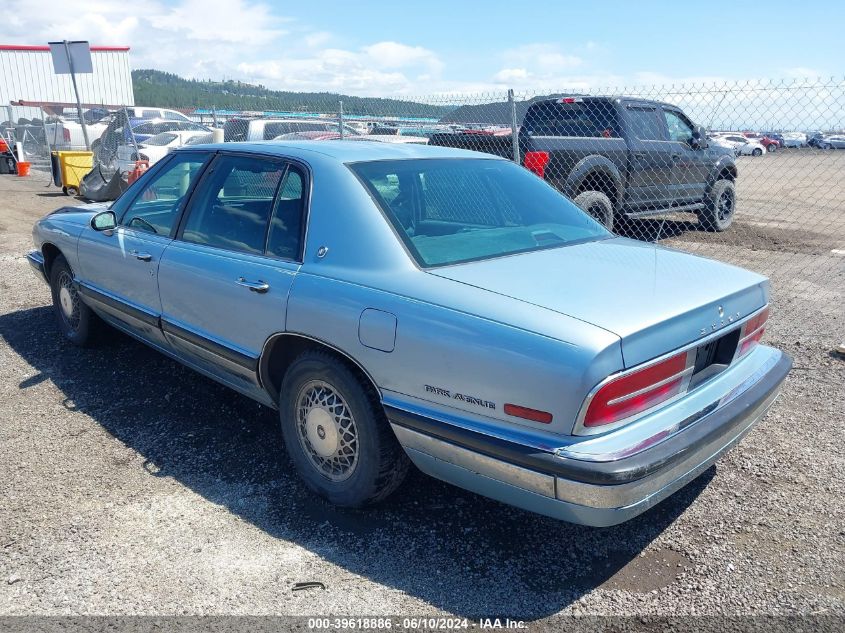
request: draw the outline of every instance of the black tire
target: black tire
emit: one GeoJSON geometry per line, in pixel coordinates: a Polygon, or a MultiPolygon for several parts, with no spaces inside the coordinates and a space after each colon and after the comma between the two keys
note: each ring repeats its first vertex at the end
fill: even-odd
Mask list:
{"type": "Polygon", "coordinates": [[[67,196],[77,196],[79,193],[78,187],[74,186],[70,186],[63,188],[63,190],[67,196]]]}
{"type": "Polygon", "coordinates": [[[65,258],[60,254],[53,262],[50,271],[50,285],[54,311],[60,330],[66,339],[77,346],[84,347],[89,346],[94,343],[100,324],[98,319],[91,309],[82,301],[73,282],[73,273],[65,258]]]}
{"type": "Polygon", "coordinates": [[[752,150],[752,155],[755,156],[761,156],[763,152],[760,148],[759,148],[752,150]]]}
{"type": "Polygon", "coordinates": [[[731,224],[735,214],[736,202],[736,195],[734,182],[724,179],[716,182],[711,189],[705,201],[705,208],[697,213],[700,225],[707,231],[718,232],[726,230],[731,224]]]}
{"type": "Polygon", "coordinates": [[[776,151],[778,147],[776,144],[772,143],[767,146],[767,150],[772,153],[776,151]]]}
{"type": "Polygon", "coordinates": [[[375,390],[343,361],[327,352],[313,350],[304,352],[289,366],[281,385],[279,403],[282,431],[288,454],[298,473],[311,490],[335,505],[347,507],[361,507],[383,500],[400,485],[408,470],[409,460],[392,432],[375,390]]]}
{"type": "Polygon", "coordinates": [[[601,191],[585,191],[578,195],[573,201],[576,205],[602,224],[609,230],[613,232],[614,226],[614,214],[613,205],[609,197],[601,191]]]}

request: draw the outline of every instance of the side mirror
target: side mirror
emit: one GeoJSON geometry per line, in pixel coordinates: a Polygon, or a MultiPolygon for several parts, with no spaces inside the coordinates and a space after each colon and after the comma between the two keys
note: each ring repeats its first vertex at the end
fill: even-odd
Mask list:
{"type": "Polygon", "coordinates": [[[115,229],[117,225],[116,222],[116,217],[114,213],[110,211],[104,211],[93,216],[91,220],[91,227],[96,231],[110,231],[115,229]]]}
{"type": "Polygon", "coordinates": [[[707,148],[708,146],[707,134],[703,127],[699,126],[694,130],[690,143],[691,147],[696,150],[701,149],[707,148]]]}

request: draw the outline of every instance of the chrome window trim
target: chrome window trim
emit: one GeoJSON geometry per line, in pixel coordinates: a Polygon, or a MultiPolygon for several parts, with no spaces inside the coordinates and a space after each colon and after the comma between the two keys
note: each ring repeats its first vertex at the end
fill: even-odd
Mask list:
{"type": "MultiPolygon", "coordinates": [[[[617,429],[630,423],[669,404],[691,392],[685,391],[679,394],[637,414],[610,424],[594,427],[585,427],[583,423],[590,404],[598,392],[607,384],[617,379],[640,371],[684,352],[688,352],[687,362],[689,367],[690,355],[694,364],[694,355],[689,353],[696,348],[731,332],[736,329],[741,329],[744,324],[768,308],[770,304],[765,305],[730,326],[719,330],[679,348],[628,369],[617,372],[608,376],[593,387],[587,395],[580,409],[570,434],[577,436],[597,435],[617,429]]],[[[706,381],[695,385],[692,391],[706,383],[706,381]]],[[[738,359],[734,357],[732,364],[738,359]]],[[[692,371],[688,379],[692,379],[692,371]]]]}

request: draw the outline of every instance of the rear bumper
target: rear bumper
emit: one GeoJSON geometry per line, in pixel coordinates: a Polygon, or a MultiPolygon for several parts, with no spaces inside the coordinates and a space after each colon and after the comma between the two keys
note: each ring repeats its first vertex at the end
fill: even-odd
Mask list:
{"type": "Polygon", "coordinates": [[[27,255],[27,260],[37,277],[43,281],[48,282],[46,275],[44,258],[41,252],[37,251],[30,251],[27,255]]]}
{"type": "Polygon", "coordinates": [[[692,424],[650,448],[617,459],[612,457],[604,461],[573,458],[568,450],[545,451],[456,426],[412,411],[386,406],[387,414],[398,439],[414,463],[428,474],[498,500],[562,520],[594,526],[614,525],[635,517],[687,484],[706,470],[723,454],[739,442],[765,414],[779,395],[779,388],[793,364],[788,355],[766,347],[768,357],[752,381],[737,385],[738,395],[731,394],[703,409],[692,424]]]}

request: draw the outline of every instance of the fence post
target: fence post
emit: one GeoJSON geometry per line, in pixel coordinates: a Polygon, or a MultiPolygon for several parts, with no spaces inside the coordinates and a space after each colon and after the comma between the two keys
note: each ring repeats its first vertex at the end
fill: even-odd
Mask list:
{"type": "Polygon", "coordinates": [[[136,139],[134,133],[132,129],[127,107],[124,105],[123,112],[125,117],[126,125],[133,147],[136,157],[137,161],[140,157],[136,139]]]}
{"type": "Polygon", "coordinates": [[[510,106],[511,116],[511,129],[512,135],[513,157],[514,163],[521,164],[519,141],[517,115],[513,89],[508,89],[508,101],[510,106]]]}
{"type": "Polygon", "coordinates": [[[218,127],[218,120],[215,106],[213,104],[211,110],[213,125],[213,127],[216,128],[218,127]]]}
{"type": "Polygon", "coordinates": [[[339,104],[338,116],[340,140],[343,140],[344,136],[344,132],[343,119],[344,121],[343,112],[343,101],[340,99],[339,104]]]}

